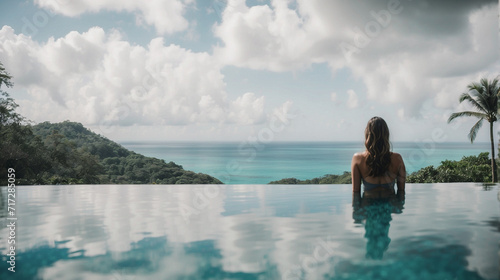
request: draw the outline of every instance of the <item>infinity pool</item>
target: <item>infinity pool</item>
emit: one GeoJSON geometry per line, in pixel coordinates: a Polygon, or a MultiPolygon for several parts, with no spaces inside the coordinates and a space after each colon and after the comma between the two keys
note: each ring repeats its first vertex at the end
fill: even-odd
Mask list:
{"type": "Polygon", "coordinates": [[[15,273],[8,271],[9,236],[6,187],[1,188],[0,215],[0,249],[2,256],[0,279],[263,279],[499,279],[500,206],[498,186],[485,186],[474,184],[415,184],[407,186],[406,197],[396,196],[389,199],[372,199],[353,196],[350,185],[302,185],[298,186],[254,185],[189,186],[135,185],[25,186],[17,187],[16,200],[16,254],[15,273]]]}

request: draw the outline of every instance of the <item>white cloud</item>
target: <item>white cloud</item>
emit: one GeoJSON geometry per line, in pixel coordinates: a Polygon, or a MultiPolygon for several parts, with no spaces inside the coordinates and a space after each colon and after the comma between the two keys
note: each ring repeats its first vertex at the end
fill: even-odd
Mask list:
{"type": "Polygon", "coordinates": [[[349,2],[338,0],[272,0],[270,5],[264,4],[248,7],[245,0],[229,0],[220,23],[215,25],[214,32],[223,44],[215,48],[215,54],[224,63],[241,67],[274,71],[293,71],[306,68],[315,63],[328,63],[333,71],[346,67],[356,77],[360,78],[366,87],[366,95],[369,100],[398,105],[408,117],[418,116],[425,102],[431,99],[438,108],[453,108],[457,103],[444,100],[455,100],[466,84],[484,75],[497,74],[500,68],[498,33],[498,2],[490,0],[472,1],[401,1],[397,13],[392,13],[389,18],[382,26],[373,15],[388,9],[388,1],[377,1],[349,2]],[[358,31],[378,24],[377,35],[368,36],[369,42],[347,61],[340,47],[343,42],[355,45],[358,31]]]}
{"type": "Polygon", "coordinates": [[[137,24],[142,24],[153,25],[159,34],[169,34],[188,29],[189,23],[184,16],[187,6],[195,2],[192,0],[150,0],[146,1],[128,0],[102,0],[98,1],[92,0],[35,0],[35,3],[42,8],[46,8],[52,11],[66,16],[75,17],[85,13],[96,13],[104,10],[111,11],[135,13],[137,24]]]}
{"type": "Polygon", "coordinates": [[[32,96],[28,101],[17,100],[22,104],[21,113],[35,121],[61,121],[67,119],[90,125],[176,125],[208,123],[258,124],[265,120],[263,97],[258,97],[253,93],[247,93],[233,100],[228,98],[225,89],[224,77],[221,73],[221,65],[210,54],[193,52],[175,45],[166,46],[161,38],[152,39],[147,48],[131,44],[121,38],[119,32],[111,32],[107,34],[100,28],[95,27],[84,33],[72,32],[62,38],[49,40],[40,44],[23,35],[17,35],[11,27],[5,25],[0,31],[0,60],[14,77],[15,86],[26,88],[32,96]]]}
{"type": "Polygon", "coordinates": [[[264,103],[264,96],[256,98],[254,93],[245,93],[244,95],[237,98],[231,105],[231,111],[229,114],[228,119],[233,122],[238,123],[247,124],[251,124],[258,123],[264,121],[264,113],[263,109],[264,103]],[[254,118],[256,115],[261,117],[254,118]]]}
{"type": "Polygon", "coordinates": [[[215,26],[214,31],[216,36],[222,39],[225,45],[223,48],[216,48],[215,52],[224,63],[255,69],[267,69],[275,71],[285,71],[305,67],[311,63],[310,56],[315,54],[310,53],[312,41],[308,40],[318,32],[312,27],[303,26],[304,22],[297,12],[288,8],[287,1],[283,0],[273,1],[273,6],[262,5],[247,7],[244,0],[229,0],[222,16],[222,24],[215,26]]]}
{"type": "Polygon", "coordinates": [[[347,107],[351,109],[357,108],[359,106],[359,102],[358,97],[355,91],[351,89],[352,90],[348,90],[348,94],[347,107]]]}

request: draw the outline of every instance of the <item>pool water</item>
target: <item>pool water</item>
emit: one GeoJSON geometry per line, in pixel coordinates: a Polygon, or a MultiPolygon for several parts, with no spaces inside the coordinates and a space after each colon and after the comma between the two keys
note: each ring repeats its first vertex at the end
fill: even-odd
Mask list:
{"type": "Polygon", "coordinates": [[[0,217],[0,248],[1,254],[0,279],[295,279],[498,279],[500,275],[499,266],[500,216],[499,187],[463,183],[459,184],[408,184],[406,194],[387,198],[371,198],[353,195],[349,185],[223,185],[200,186],[126,185],[35,186],[17,186],[16,201],[16,273],[7,270],[8,236],[7,195],[5,187],[1,188],[0,217]]]}

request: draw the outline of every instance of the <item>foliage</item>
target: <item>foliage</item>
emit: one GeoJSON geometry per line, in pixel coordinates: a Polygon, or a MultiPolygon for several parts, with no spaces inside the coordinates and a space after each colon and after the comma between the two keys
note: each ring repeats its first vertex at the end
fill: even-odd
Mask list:
{"type": "Polygon", "coordinates": [[[406,179],[408,183],[431,183],[436,182],[438,176],[438,172],[436,168],[433,167],[435,166],[428,166],[423,168],[418,171],[414,172],[409,175],[408,175],[406,179]]]}
{"type": "Polygon", "coordinates": [[[11,78],[12,78],[8,72],[5,69],[2,63],[0,61],[0,89],[2,85],[3,84],[8,87],[12,87],[13,85],[12,81],[11,83],[11,78]]]}
{"type": "Polygon", "coordinates": [[[46,145],[54,146],[52,155],[57,161],[71,162],[73,170],[80,170],[81,174],[93,174],[92,180],[96,183],[127,184],[222,184],[219,180],[208,175],[184,170],[182,166],[171,162],[167,163],[163,160],[144,156],[128,150],[122,146],[102,136],[95,134],[79,123],[65,121],[65,122],[53,124],[46,122],[34,126],[33,130],[35,134],[46,140],[46,145]],[[76,152],[80,162],[64,158],[68,155],[68,148],[76,152]],[[62,146],[57,149],[57,145],[62,146]]]}
{"type": "Polygon", "coordinates": [[[334,175],[330,174],[315,178],[311,179],[304,180],[300,180],[295,178],[287,178],[276,181],[273,181],[268,184],[351,184],[351,173],[349,172],[345,172],[341,175],[334,175]]]}
{"type": "MultiPolygon", "coordinates": [[[[8,168],[13,168],[16,170],[17,182],[23,184],[37,183],[41,180],[39,175],[50,169],[50,163],[47,157],[44,156],[45,152],[43,144],[40,139],[33,134],[31,129],[23,117],[16,112],[17,105],[7,92],[0,90],[0,185],[7,185],[7,172],[8,168]]],[[[11,77],[0,62],[0,88],[3,84],[8,87],[12,87],[11,77]]]]}
{"type": "Polygon", "coordinates": [[[14,168],[16,171],[16,181],[20,184],[30,184],[41,183],[41,176],[51,168],[51,164],[50,160],[47,156],[47,151],[41,140],[32,133],[30,126],[17,123],[11,123],[0,127],[0,185],[5,185],[7,178],[7,168],[14,168]]]}
{"type": "Polygon", "coordinates": [[[487,182],[491,181],[491,173],[490,160],[487,152],[481,153],[477,156],[465,156],[459,161],[452,161],[448,160],[442,161],[440,165],[436,168],[433,166],[429,166],[421,169],[409,175],[407,178],[407,183],[432,183],[455,182],[487,182]]]}
{"type": "Polygon", "coordinates": [[[47,154],[51,162],[51,169],[43,177],[42,182],[50,184],[96,184],[100,182],[98,176],[102,171],[102,167],[99,162],[99,159],[84,149],[77,147],[76,143],[70,140],[63,135],[54,130],[52,134],[45,137],[41,137],[44,141],[47,154]]]}

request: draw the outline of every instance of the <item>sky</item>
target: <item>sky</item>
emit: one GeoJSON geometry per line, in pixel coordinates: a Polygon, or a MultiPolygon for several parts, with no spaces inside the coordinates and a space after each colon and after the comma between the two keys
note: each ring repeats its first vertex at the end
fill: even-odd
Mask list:
{"type": "MultiPolygon", "coordinates": [[[[1,0],[0,5],[0,60],[13,77],[14,87],[7,90],[20,106],[17,111],[35,123],[70,121],[80,122],[95,132],[116,141],[258,141],[265,144],[274,141],[363,141],[365,124],[373,116],[382,116],[389,125],[392,141],[409,141],[426,143],[466,141],[469,130],[476,122],[471,118],[447,124],[450,113],[472,109],[458,100],[469,84],[483,78],[494,79],[500,74],[498,1],[476,0],[399,0],[342,1],[338,0],[148,0],[35,0],[31,1],[1,0]]],[[[489,141],[489,132],[485,124],[475,141],[489,141]]]]}

